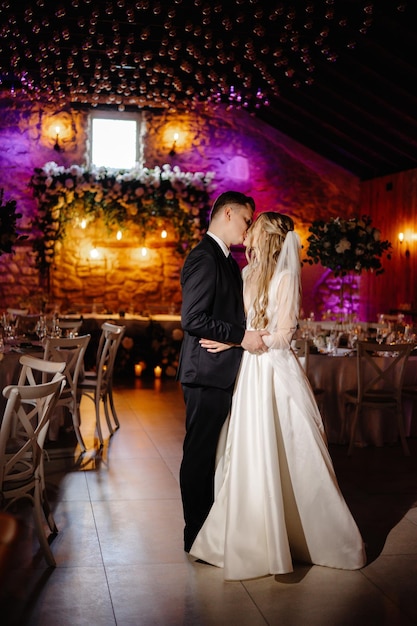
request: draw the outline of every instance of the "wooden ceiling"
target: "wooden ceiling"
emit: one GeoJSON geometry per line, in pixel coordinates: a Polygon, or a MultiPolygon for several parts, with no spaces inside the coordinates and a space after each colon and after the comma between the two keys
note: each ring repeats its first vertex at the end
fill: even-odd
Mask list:
{"type": "Polygon", "coordinates": [[[121,110],[144,108],[179,110],[204,102],[212,107],[221,102],[232,108],[242,108],[364,180],[417,167],[417,2],[413,0],[244,0],[47,0],[24,1],[0,0],[0,87],[3,97],[26,98],[57,105],[115,107],[121,110]]]}

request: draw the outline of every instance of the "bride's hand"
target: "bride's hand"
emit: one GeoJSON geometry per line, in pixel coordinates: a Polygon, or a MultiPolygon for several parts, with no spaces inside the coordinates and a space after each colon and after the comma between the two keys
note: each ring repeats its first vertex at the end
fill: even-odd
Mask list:
{"type": "Polygon", "coordinates": [[[201,338],[199,342],[202,348],[205,348],[208,352],[213,353],[217,353],[228,349],[232,347],[232,345],[223,343],[217,341],[201,338]]]}

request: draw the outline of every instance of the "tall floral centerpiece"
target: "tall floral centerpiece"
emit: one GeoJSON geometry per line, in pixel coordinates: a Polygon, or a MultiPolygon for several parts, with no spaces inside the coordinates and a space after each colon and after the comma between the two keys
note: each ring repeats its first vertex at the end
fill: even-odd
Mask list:
{"type": "Polygon", "coordinates": [[[352,277],[360,275],[363,270],[374,272],[378,275],[384,272],[382,265],[382,258],[385,253],[390,260],[391,243],[387,240],[382,240],[380,230],[372,226],[372,221],[369,216],[365,215],[359,218],[355,217],[346,220],[339,217],[332,218],[328,221],[320,220],[313,221],[309,229],[310,234],[307,238],[307,248],[304,263],[314,264],[321,263],[322,266],[330,269],[335,277],[340,277],[340,313],[345,313],[346,309],[344,301],[344,282],[352,283],[352,277]]]}
{"type": "Polygon", "coordinates": [[[181,254],[197,239],[205,226],[204,219],[209,209],[210,192],[214,189],[213,181],[214,173],[184,172],[177,165],[172,168],[169,164],[151,169],[144,167],[137,167],[130,170],[115,170],[102,167],[89,169],[75,164],[66,168],[50,162],[36,169],[29,183],[38,202],[38,216],[33,223],[39,234],[34,240],[34,248],[38,267],[42,275],[46,276],[54,258],[56,242],[64,238],[67,224],[76,221],[88,224],[101,219],[110,232],[115,229],[128,228],[131,223],[138,228],[142,239],[151,232],[161,228],[161,224],[170,224],[176,235],[177,249],[181,254]]]}

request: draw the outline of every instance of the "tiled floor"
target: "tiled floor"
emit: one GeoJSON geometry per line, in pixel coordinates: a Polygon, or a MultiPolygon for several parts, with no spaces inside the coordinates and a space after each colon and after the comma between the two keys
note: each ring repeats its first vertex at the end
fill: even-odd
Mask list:
{"type": "MultiPolygon", "coordinates": [[[[134,388],[118,388],[115,396],[122,426],[107,443],[101,457],[90,452],[80,459],[77,454],[62,459],[62,451],[51,449],[47,478],[56,520],[60,531],[51,545],[58,564],[56,569],[47,569],[34,535],[31,515],[27,514],[23,534],[10,575],[1,590],[0,620],[2,624],[61,626],[161,625],[166,626],[255,626],[267,624],[285,626],[408,626],[417,622],[417,440],[411,440],[412,457],[404,458],[400,447],[358,449],[353,457],[347,459],[345,447],[330,447],[341,487],[367,544],[369,563],[362,571],[343,571],[314,566],[296,565],[292,574],[241,582],[224,582],[221,570],[192,560],[183,552],[182,539],[183,522],[178,480],[183,434],[184,411],[180,387],[173,381],[138,381],[134,388]]],[[[90,448],[94,443],[91,403],[85,398],[82,405],[83,431],[90,448]]]]}

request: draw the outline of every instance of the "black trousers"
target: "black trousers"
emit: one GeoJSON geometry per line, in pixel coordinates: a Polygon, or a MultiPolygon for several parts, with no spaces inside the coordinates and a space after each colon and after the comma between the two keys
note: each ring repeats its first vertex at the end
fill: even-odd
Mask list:
{"type": "Polygon", "coordinates": [[[182,384],[186,410],[186,432],[183,448],[183,457],[180,470],[180,483],[184,514],[185,525],[184,532],[184,548],[188,553],[193,542],[204,522],[214,501],[214,480],[216,449],[222,427],[230,411],[233,390],[233,386],[225,390],[212,387],[204,387],[182,384]]]}

